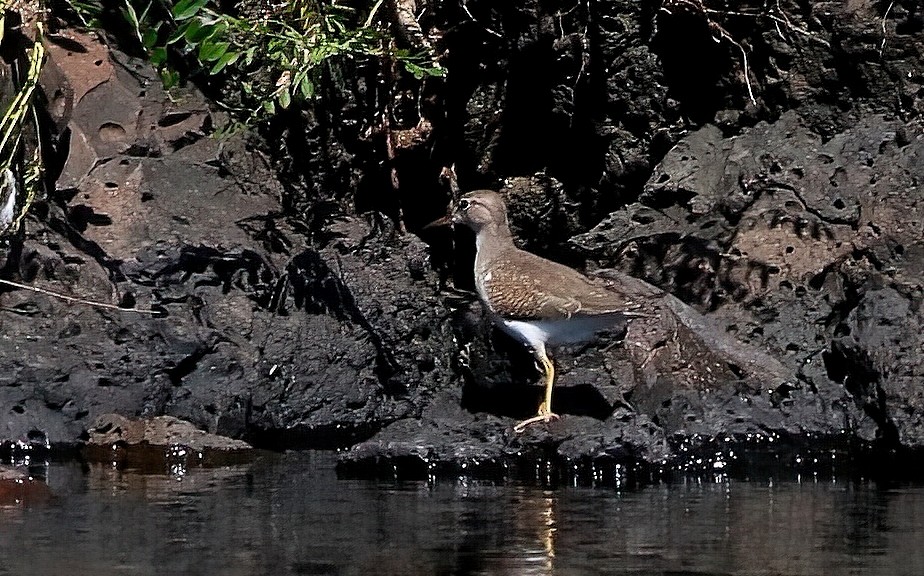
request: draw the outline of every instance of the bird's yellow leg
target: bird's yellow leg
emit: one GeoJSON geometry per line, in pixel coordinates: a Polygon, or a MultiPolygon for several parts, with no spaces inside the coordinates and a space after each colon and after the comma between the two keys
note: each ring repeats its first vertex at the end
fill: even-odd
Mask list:
{"type": "Polygon", "coordinates": [[[535,355],[543,369],[545,388],[545,399],[539,406],[537,416],[525,420],[518,423],[514,428],[515,433],[522,433],[529,425],[540,422],[546,422],[557,419],[560,417],[551,411],[552,392],[555,372],[553,363],[544,350],[536,351],[535,355]]]}
{"type": "Polygon", "coordinates": [[[544,369],[545,383],[545,400],[539,405],[538,412],[538,416],[551,416],[553,419],[558,417],[551,412],[552,396],[552,392],[553,388],[555,371],[553,361],[544,353],[539,356],[539,360],[544,369]]]}

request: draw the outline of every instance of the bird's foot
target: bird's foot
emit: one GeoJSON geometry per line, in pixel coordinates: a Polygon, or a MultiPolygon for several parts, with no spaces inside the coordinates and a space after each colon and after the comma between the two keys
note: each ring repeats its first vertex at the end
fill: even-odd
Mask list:
{"type": "Polygon", "coordinates": [[[539,408],[537,416],[524,420],[516,424],[513,429],[515,433],[519,434],[524,432],[527,427],[533,424],[541,422],[548,422],[556,420],[560,418],[557,414],[551,412],[544,401],[539,408]]]}

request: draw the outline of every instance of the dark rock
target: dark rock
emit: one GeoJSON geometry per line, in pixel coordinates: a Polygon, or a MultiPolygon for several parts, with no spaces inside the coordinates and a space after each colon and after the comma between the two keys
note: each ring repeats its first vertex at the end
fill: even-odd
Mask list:
{"type": "Polygon", "coordinates": [[[891,448],[924,446],[921,415],[918,409],[924,398],[919,386],[921,368],[918,358],[924,345],[919,308],[922,296],[919,288],[910,294],[903,294],[893,288],[871,286],[843,322],[849,335],[834,339],[825,357],[825,364],[830,378],[843,384],[859,408],[876,423],[876,438],[886,446],[891,448]]]}
{"type": "Polygon", "coordinates": [[[379,475],[405,477],[449,474],[536,481],[534,474],[542,467],[551,466],[546,473],[563,479],[594,466],[604,468],[618,466],[633,468],[638,462],[663,463],[668,457],[667,443],[660,429],[642,417],[626,417],[623,426],[614,427],[592,417],[568,417],[549,430],[534,428],[525,435],[513,434],[509,420],[487,414],[474,414],[459,407],[460,398],[458,392],[448,392],[435,398],[431,406],[417,419],[402,420],[385,428],[372,439],[357,445],[340,457],[340,470],[347,475],[379,475]]]}
{"type": "MultiPolygon", "coordinates": [[[[0,325],[10,342],[0,350],[0,407],[5,411],[0,437],[16,441],[39,432],[53,444],[74,443],[98,416],[112,411],[128,417],[167,415],[182,418],[211,433],[249,438],[265,445],[338,446],[365,437],[391,420],[419,412],[422,401],[440,387],[453,386],[451,332],[437,295],[437,280],[422,242],[397,234],[383,219],[353,219],[323,232],[328,242],[313,248],[279,216],[281,187],[258,152],[251,150],[241,135],[222,142],[206,136],[205,105],[194,93],[168,101],[152,71],[132,61],[106,58],[100,65],[111,71],[86,90],[75,90],[68,145],[90,146],[98,160],[64,167],[64,186],[49,204],[46,217],[31,221],[8,267],[34,286],[84,300],[135,308],[141,311],[108,309],[55,298],[48,294],[2,287],[0,325]],[[123,95],[125,109],[142,111],[118,141],[73,136],[96,134],[113,119],[82,108],[98,105],[79,96],[111,85],[106,93],[123,95]]],[[[83,83],[85,62],[72,61],[70,52],[56,55],[61,82],[83,83]]],[[[80,54],[97,53],[95,44],[80,54]]]]}
{"type": "Polygon", "coordinates": [[[494,471],[517,465],[526,474],[655,474],[667,466],[703,474],[736,466],[733,455],[786,443],[788,454],[837,454],[873,448],[900,458],[922,447],[920,371],[924,215],[916,193],[923,178],[920,10],[900,1],[886,13],[881,3],[744,3],[733,12],[697,3],[589,2],[567,10],[539,1],[511,5],[471,0],[466,6],[432,5],[420,22],[435,37],[451,75],[410,90],[380,85],[377,64],[349,62],[318,105],[282,114],[260,139],[240,134],[220,143],[209,134],[220,120],[194,90],[166,97],[153,70],[78,33],[52,35],[43,86],[59,148],[57,187],[1,256],[2,276],[70,296],[143,311],[100,308],[8,286],[0,287],[0,413],[0,438],[17,445],[76,442],[99,415],[182,418],[201,430],[270,447],[344,447],[343,470],[494,471]],[[512,422],[533,413],[541,394],[530,354],[491,327],[471,293],[471,241],[420,229],[444,213],[448,198],[436,176],[454,164],[463,190],[488,186],[504,190],[522,246],[638,291],[650,315],[584,349],[554,351],[558,377],[554,403],[563,420],[513,436],[512,422]],[[391,151],[398,134],[420,136],[391,151]],[[429,247],[403,230],[419,230],[429,247]]]}
{"type": "MultiPolygon", "coordinates": [[[[527,433],[514,443],[521,451],[476,449],[477,461],[539,452],[560,459],[562,446],[579,446],[578,454],[591,455],[595,425],[617,435],[605,438],[608,449],[651,463],[657,457],[683,468],[691,452],[701,461],[703,449],[679,449],[726,436],[733,443],[788,441],[807,446],[831,441],[841,453],[850,449],[845,434],[870,447],[880,443],[905,450],[919,449],[917,411],[920,400],[909,384],[916,376],[913,349],[919,346],[918,309],[920,274],[909,266],[908,246],[918,246],[922,230],[916,201],[897,191],[916,187],[921,139],[898,138],[910,129],[880,116],[869,116],[825,143],[792,112],[771,123],[762,123],[730,139],[711,126],[693,133],[676,146],[656,169],[639,199],[573,241],[598,266],[615,267],[649,280],[698,305],[705,316],[672,297],[649,292],[658,314],[632,322],[622,347],[555,354],[558,369],[557,406],[569,421],[589,405],[602,406],[595,420],[577,418],[579,433],[563,422],[527,433]],[[625,433],[638,427],[639,418],[652,423],[668,446],[652,437],[637,445],[623,441],[625,433]],[[886,282],[901,286],[885,299],[876,291],[878,307],[867,305],[868,285],[886,282]]],[[[535,376],[530,358],[503,336],[486,340],[468,330],[468,378],[461,401],[468,410],[508,417],[526,417],[540,391],[523,386],[535,376]]],[[[416,432],[409,443],[407,424],[386,428],[384,446],[377,437],[343,456],[347,469],[379,459],[407,464],[407,457],[461,465],[471,455],[450,452],[442,443],[458,446],[461,440],[416,432]]],[[[514,225],[523,199],[514,191],[510,197],[514,225]]],[[[632,280],[604,269],[599,276],[624,283],[632,280]]],[[[473,319],[468,325],[485,328],[484,320],[473,319]]]]}

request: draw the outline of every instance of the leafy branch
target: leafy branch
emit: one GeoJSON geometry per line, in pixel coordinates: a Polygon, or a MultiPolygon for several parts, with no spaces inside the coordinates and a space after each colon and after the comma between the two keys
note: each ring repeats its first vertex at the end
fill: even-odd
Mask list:
{"type": "MultiPolygon", "coordinates": [[[[207,0],[121,0],[120,13],[168,88],[175,86],[181,80],[177,64],[185,59],[194,63],[193,72],[213,76],[225,74],[233,78],[240,78],[240,106],[225,105],[249,123],[261,120],[295,104],[315,99],[322,67],[335,61],[371,59],[387,59],[400,62],[408,72],[419,78],[444,75],[445,71],[433,58],[395,47],[395,41],[375,17],[384,0],[375,2],[364,22],[359,20],[356,10],[331,0],[292,0],[273,8],[264,8],[259,15],[247,17],[218,12],[207,0]]],[[[84,10],[81,19],[85,21],[99,15],[86,12],[86,4],[94,0],[82,0],[79,8],[84,10]]],[[[77,12],[77,0],[69,0],[71,7],[77,12]]]]}
{"type": "MultiPolygon", "coordinates": [[[[40,23],[35,25],[36,39],[27,54],[28,68],[23,80],[0,118],[0,237],[15,233],[40,190],[43,171],[40,148],[36,145],[30,145],[23,133],[31,123],[34,130],[38,122],[33,103],[33,97],[44,61],[43,28],[40,23]]],[[[0,2],[0,40],[2,40],[6,22],[6,11],[10,6],[9,2],[0,2]]]]}

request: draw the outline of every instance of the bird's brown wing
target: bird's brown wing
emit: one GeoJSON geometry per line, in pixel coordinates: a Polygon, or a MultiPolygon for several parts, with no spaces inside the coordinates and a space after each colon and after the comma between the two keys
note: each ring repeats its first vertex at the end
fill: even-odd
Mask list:
{"type": "Polygon", "coordinates": [[[630,295],[621,291],[615,286],[608,288],[592,281],[585,276],[568,267],[521,250],[517,250],[501,256],[491,262],[490,274],[486,274],[482,283],[486,295],[494,312],[507,318],[532,318],[539,317],[551,319],[568,318],[578,315],[595,315],[621,313],[631,316],[642,304],[630,295]]]}

